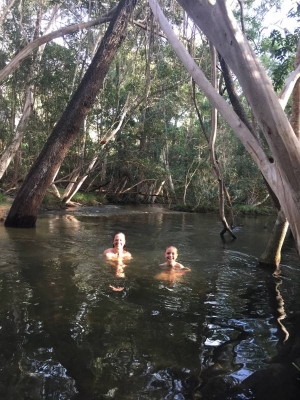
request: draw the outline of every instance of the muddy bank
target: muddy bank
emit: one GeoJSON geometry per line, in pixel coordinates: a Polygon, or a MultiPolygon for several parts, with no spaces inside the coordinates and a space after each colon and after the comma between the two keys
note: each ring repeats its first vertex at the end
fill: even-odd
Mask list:
{"type": "Polygon", "coordinates": [[[11,206],[11,204],[0,204],[0,222],[4,222],[5,219],[8,213],[11,206]]]}

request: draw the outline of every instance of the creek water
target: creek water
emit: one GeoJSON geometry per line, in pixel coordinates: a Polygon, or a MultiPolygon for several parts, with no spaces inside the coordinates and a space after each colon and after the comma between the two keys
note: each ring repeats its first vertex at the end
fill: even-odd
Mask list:
{"type": "Polygon", "coordinates": [[[290,317],[300,309],[300,264],[290,236],[284,244],[280,275],[273,276],[271,272],[257,267],[257,259],[264,250],[274,223],[274,216],[238,218],[239,225],[235,230],[238,240],[232,240],[230,236],[220,237],[221,225],[216,215],[177,213],[158,207],[143,206],[133,207],[106,206],[62,215],[46,214],[40,216],[35,230],[13,229],[0,226],[1,251],[0,272],[0,399],[125,399],[198,399],[209,378],[226,374],[239,383],[253,372],[265,367],[269,359],[276,354],[276,345],[287,338],[290,317]],[[102,258],[104,248],[111,247],[113,234],[121,231],[126,234],[128,249],[134,257],[125,269],[125,277],[116,277],[116,270],[102,258]],[[164,262],[164,248],[170,245],[177,246],[179,253],[178,261],[192,270],[181,276],[171,277],[161,274],[160,263],[164,262]],[[112,291],[108,286],[125,287],[121,292],[112,291]]]}

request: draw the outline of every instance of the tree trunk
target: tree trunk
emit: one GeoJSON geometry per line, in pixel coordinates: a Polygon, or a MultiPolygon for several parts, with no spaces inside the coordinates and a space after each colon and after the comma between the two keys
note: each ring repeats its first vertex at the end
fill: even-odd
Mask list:
{"type": "MultiPolygon", "coordinates": [[[[211,111],[211,131],[209,143],[210,161],[218,181],[219,189],[219,213],[221,221],[223,225],[223,230],[219,233],[222,237],[227,231],[231,236],[232,238],[236,239],[236,237],[229,225],[226,218],[225,213],[225,208],[224,183],[221,171],[218,163],[216,158],[215,149],[215,144],[217,132],[218,116],[218,112],[216,108],[212,104],[211,111]]],[[[214,47],[210,43],[211,65],[211,78],[212,86],[217,90],[217,69],[216,52],[214,47]]]]}
{"type": "Polygon", "coordinates": [[[72,187],[67,196],[65,194],[62,201],[63,204],[68,204],[72,198],[78,191],[88,176],[91,172],[94,167],[94,166],[98,159],[98,155],[94,156],[84,173],[84,174],[80,176],[80,179],[76,179],[76,183],[73,184],[72,187]]]}
{"type": "Polygon", "coordinates": [[[163,150],[163,159],[164,167],[166,172],[167,178],[169,185],[169,187],[175,198],[176,200],[176,196],[175,189],[173,181],[172,176],[169,165],[169,150],[168,143],[167,138],[163,150]]]}
{"type": "Polygon", "coordinates": [[[186,205],[186,200],[187,192],[188,188],[191,183],[194,176],[198,170],[200,163],[200,161],[197,162],[195,167],[194,171],[190,173],[191,168],[193,167],[194,161],[195,160],[193,160],[187,171],[185,175],[184,191],[183,198],[183,204],[186,205]]]}
{"type": "Polygon", "coordinates": [[[269,266],[278,268],[281,260],[281,250],[286,234],[289,225],[284,213],[280,210],[278,213],[277,219],[267,246],[264,252],[259,259],[259,264],[266,266],[269,266]]]}
{"type": "MultiPolygon", "coordinates": [[[[300,79],[298,79],[293,90],[292,97],[292,113],[291,124],[294,130],[296,136],[300,141],[300,79]]],[[[299,67],[300,63],[300,41],[299,39],[298,45],[297,52],[295,60],[295,70],[299,67]]]]}
{"type": "MultiPolygon", "coordinates": [[[[266,248],[259,260],[259,264],[273,267],[278,268],[281,260],[281,249],[284,242],[289,225],[287,220],[283,212],[279,209],[277,219],[270,238],[266,248]]],[[[300,137],[300,80],[299,78],[294,87],[292,94],[292,113],[291,124],[294,130],[294,132],[299,141],[300,137]]],[[[300,42],[299,40],[295,62],[295,69],[296,71],[300,64],[300,42]]]]}
{"type": "Polygon", "coordinates": [[[92,106],[101,87],[110,65],[117,51],[124,39],[128,21],[135,4],[136,0],[121,0],[100,45],[98,50],[82,81],[59,121],[54,128],[41,153],[28,174],[16,197],[5,222],[5,226],[16,227],[35,227],[37,216],[41,203],[49,185],[52,183],[54,175],[60,166],[68,150],[78,134],[84,120],[88,112],[92,106]]]}
{"type": "MultiPolygon", "coordinates": [[[[259,260],[259,264],[273,267],[278,268],[280,263],[281,257],[281,250],[289,225],[287,220],[283,212],[279,209],[277,219],[270,238],[266,248],[259,260]]],[[[299,78],[294,87],[292,94],[292,113],[291,124],[294,130],[294,132],[299,141],[300,137],[300,80],[299,78]]],[[[295,62],[295,72],[300,64],[300,42],[299,40],[295,62]]],[[[282,105],[284,109],[284,104],[282,104],[282,105]]]]}
{"type": "Polygon", "coordinates": [[[79,134],[78,141],[78,145],[80,148],[78,151],[76,165],[71,175],[70,180],[70,181],[64,191],[62,198],[63,204],[65,199],[69,196],[72,191],[73,193],[73,188],[76,184],[78,180],[83,169],[86,149],[86,137],[87,135],[85,123],[84,126],[82,130],[82,138],[79,134]]]}
{"type": "Polygon", "coordinates": [[[31,114],[33,105],[33,94],[32,96],[33,88],[31,85],[27,85],[25,92],[25,102],[21,119],[16,130],[14,139],[11,143],[5,150],[2,155],[0,159],[0,179],[2,178],[10,163],[12,159],[13,159],[19,148],[23,138],[25,130],[26,130],[29,118],[31,114]]]}
{"type": "Polygon", "coordinates": [[[300,255],[300,145],[274,91],[270,80],[260,65],[248,43],[235,21],[232,13],[226,6],[227,2],[223,1],[210,2],[206,1],[198,2],[193,2],[185,0],[178,0],[194,21],[204,33],[222,56],[227,64],[236,75],[244,91],[246,97],[263,131],[273,157],[268,157],[259,143],[222,97],[212,88],[202,72],[175,35],[155,0],[148,0],[151,7],[172,46],[183,63],[199,86],[218,109],[239,138],[254,160],[272,189],[278,197],[282,208],[289,221],[296,243],[297,250],[300,255]]]}

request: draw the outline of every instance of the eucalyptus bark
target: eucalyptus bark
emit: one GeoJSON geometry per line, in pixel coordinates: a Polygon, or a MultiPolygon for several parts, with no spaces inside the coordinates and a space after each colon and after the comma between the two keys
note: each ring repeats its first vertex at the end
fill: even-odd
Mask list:
{"type": "MultiPolygon", "coordinates": [[[[278,268],[281,260],[281,249],[285,239],[289,224],[282,210],[279,209],[276,222],[265,250],[261,257],[259,259],[259,264],[273,267],[278,268]]],[[[293,128],[295,134],[299,141],[300,137],[300,80],[299,77],[294,87],[292,93],[292,113],[291,124],[293,128]]],[[[299,68],[300,62],[300,42],[299,40],[295,61],[295,71],[299,68]]],[[[282,105],[284,109],[284,104],[282,104],[282,105]]]]}
{"type": "Polygon", "coordinates": [[[249,152],[271,187],[278,197],[282,208],[289,222],[296,244],[297,251],[300,255],[300,145],[274,91],[270,80],[258,61],[246,38],[240,30],[228,5],[228,1],[218,0],[211,2],[206,0],[196,1],[178,0],[185,10],[212,43],[238,78],[248,102],[267,140],[272,157],[268,157],[258,141],[225,101],[213,90],[202,72],[191,58],[172,30],[155,0],[148,0],[154,14],[158,16],[160,24],[174,49],[199,86],[218,109],[249,152]]]}
{"type": "MultiPolygon", "coordinates": [[[[291,124],[294,130],[296,136],[300,141],[300,79],[299,77],[294,87],[292,95],[292,111],[291,124]]],[[[300,65],[300,41],[299,39],[298,46],[295,61],[295,71],[300,65]]]]}
{"type": "Polygon", "coordinates": [[[259,264],[272,267],[278,267],[280,263],[281,259],[281,251],[289,224],[283,212],[280,210],[277,217],[270,239],[264,252],[259,259],[259,264]]]}
{"type": "Polygon", "coordinates": [[[129,18],[136,2],[135,0],[121,0],[97,51],[83,79],[73,97],[70,101],[60,119],[54,128],[41,153],[28,174],[15,199],[5,222],[5,226],[10,227],[23,227],[28,228],[35,227],[38,212],[45,194],[64,158],[67,152],[78,134],[88,112],[92,106],[101,87],[110,65],[117,51],[124,39],[129,18]]]}

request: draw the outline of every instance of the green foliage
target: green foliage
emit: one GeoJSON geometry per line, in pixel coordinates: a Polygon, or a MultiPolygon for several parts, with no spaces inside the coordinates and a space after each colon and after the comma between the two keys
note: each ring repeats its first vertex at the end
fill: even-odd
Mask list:
{"type": "Polygon", "coordinates": [[[202,203],[202,204],[195,207],[195,205],[191,204],[185,204],[179,203],[175,205],[172,205],[170,208],[175,211],[187,212],[204,213],[216,213],[219,211],[217,206],[207,203],[202,203]]]}
{"type": "Polygon", "coordinates": [[[270,47],[271,55],[277,62],[273,68],[273,72],[272,76],[274,84],[275,90],[279,90],[283,87],[286,78],[290,72],[294,70],[294,63],[297,46],[299,40],[299,36],[300,28],[293,33],[294,34],[289,33],[283,34],[277,30],[273,30],[270,35],[270,41],[271,39],[270,47]]]}
{"type": "Polygon", "coordinates": [[[6,204],[7,202],[7,198],[4,194],[0,192],[0,204],[6,204]]]}
{"type": "Polygon", "coordinates": [[[234,210],[237,213],[239,213],[247,215],[271,215],[275,214],[275,209],[269,206],[261,206],[241,205],[235,205],[234,210]]]}
{"type": "Polygon", "coordinates": [[[107,201],[105,197],[100,195],[96,195],[92,193],[87,193],[79,192],[75,194],[75,196],[71,200],[79,203],[83,205],[89,206],[93,206],[101,204],[107,204],[107,201]]]}
{"type": "MultiPolygon", "coordinates": [[[[76,202],[82,205],[89,206],[94,206],[102,204],[107,204],[107,201],[104,195],[100,195],[92,193],[88,193],[78,192],[72,199],[72,201],[76,202]]],[[[60,199],[53,194],[49,192],[47,192],[43,200],[42,206],[47,209],[53,209],[58,210],[64,208],[65,208],[62,204],[61,199],[60,199]]],[[[1,201],[1,196],[0,198],[0,203],[1,201]]]]}
{"type": "Polygon", "coordinates": [[[61,200],[50,192],[47,192],[44,198],[42,203],[42,207],[48,210],[51,209],[58,210],[62,208],[61,200]]]}

